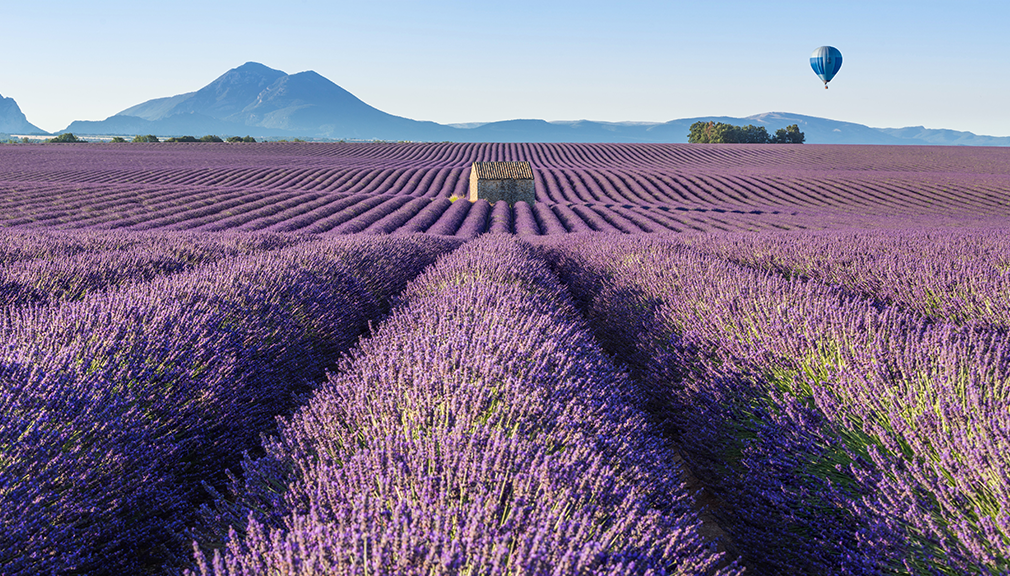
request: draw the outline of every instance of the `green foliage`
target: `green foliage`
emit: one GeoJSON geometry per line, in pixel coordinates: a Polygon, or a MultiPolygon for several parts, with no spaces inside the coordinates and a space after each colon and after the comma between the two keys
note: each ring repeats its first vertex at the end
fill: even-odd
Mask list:
{"type": "Polygon", "coordinates": [[[85,143],[86,141],[77,137],[71,133],[68,132],[46,140],[47,143],[85,143]]]}
{"type": "Polygon", "coordinates": [[[246,137],[242,137],[234,136],[228,137],[226,141],[230,143],[244,143],[242,142],[250,143],[254,143],[257,141],[252,137],[247,135],[246,137]]]}
{"type": "Polygon", "coordinates": [[[691,125],[687,140],[691,143],[800,143],[804,142],[804,136],[796,124],[777,131],[775,137],[770,137],[765,127],[758,127],[753,125],[739,126],[723,123],[698,121],[691,125]]]}
{"type": "Polygon", "coordinates": [[[770,141],[769,135],[765,127],[756,127],[752,125],[748,125],[743,127],[734,127],[730,133],[737,143],[766,143],[770,141]]]}
{"type": "Polygon", "coordinates": [[[206,135],[201,137],[199,141],[202,142],[224,142],[221,138],[215,135],[206,135]]]}
{"type": "Polygon", "coordinates": [[[20,142],[25,144],[30,143],[31,143],[31,139],[26,136],[25,136],[21,138],[20,142]]]}
{"type": "Polygon", "coordinates": [[[778,129],[771,141],[774,143],[783,143],[800,144],[804,143],[805,135],[799,130],[798,125],[794,124],[782,129],[778,129]]]}
{"type": "Polygon", "coordinates": [[[109,141],[112,143],[125,143],[126,141],[125,139],[119,136],[115,136],[109,141]]]}
{"type": "Polygon", "coordinates": [[[159,142],[159,140],[156,136],[149,134],[147,135],[138,135],[133,138],[132,142],[136,143],[147,142],[159,142]]]}
{"type": "Polygon", "coordinates": [[[172,137],[167,139],[166,142],[200,142],[195,137],[191,136],[182,136],[180,137],[172,137]]]}

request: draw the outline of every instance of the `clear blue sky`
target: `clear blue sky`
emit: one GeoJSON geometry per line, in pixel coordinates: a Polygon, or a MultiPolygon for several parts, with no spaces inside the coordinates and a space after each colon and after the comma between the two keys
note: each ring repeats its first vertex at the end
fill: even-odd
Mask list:
{"type": "Polygon", "coordinates": [[[662,121],[705,115],[743,116],[770,111],[792,112],[883,127],[922,126],[1010,136],[1009,2],[1003,0],[794,2],[724,1],[588,1],[512,0],[508,2],[253,0],[94,1],[42,0],[35,2],[4,2],[0,14],[4,29],[0,54],[0,95],[14,98],[32,123],[50,131],[64,129],[72,120],[101,120],[141,101],[198,89],[230,69],[252,60],[290,73],[313,69],[373,106],[392,114],[443,123],[503,120],[518,118],[662,121]],[[809,54],[820,45],[834,45],[844,54],[843,67],[827,91],[809,68],[809,54]]]}

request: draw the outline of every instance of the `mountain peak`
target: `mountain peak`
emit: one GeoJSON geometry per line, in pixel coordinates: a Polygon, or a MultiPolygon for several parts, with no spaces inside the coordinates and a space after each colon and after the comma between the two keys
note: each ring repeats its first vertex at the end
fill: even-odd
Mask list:
{"type": "Polygon", "coordinates": [[[13,98],[6,98],[0,95],[0,132],[11,134],[15,133],[46,134],[46,132],[27,121],[26,117],[16,102],[13,98]]]}
{"type": "Polygon", "coordinates": [[[257,62],[249,61],[231,70],[234,71],[258,71],[263,72],[284,73],[278,70],[270,68],[263,64],[257,62]]]}

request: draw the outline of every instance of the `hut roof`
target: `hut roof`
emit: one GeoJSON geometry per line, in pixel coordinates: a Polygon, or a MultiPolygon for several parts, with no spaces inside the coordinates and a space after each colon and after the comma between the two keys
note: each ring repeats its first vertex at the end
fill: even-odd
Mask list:
{"type": "Polygon", "coordinates": [[[474,162],[472,168],[478,179],[490,179],[494,180],[505,179],[533,179],[534,177],[529,162],[524,161],[520,162],[474,162]]]}

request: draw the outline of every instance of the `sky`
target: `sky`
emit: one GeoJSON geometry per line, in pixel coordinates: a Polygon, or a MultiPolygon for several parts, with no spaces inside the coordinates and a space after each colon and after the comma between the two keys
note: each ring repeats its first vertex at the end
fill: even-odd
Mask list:
{"type": "Polygon", "coordinates": [[[14,98],[30,122],[48,131],[60,131],[75,120],[100,120],[146,100],[197,90],[229,70],[251,60],[291,74],[312,69],[379,110],[400,116],[443,123],[482,122],[523,118],[553,120],[662,121],[712,115],[740,117],[777,110],[881,127],[921,126],[967,131],[982,135],[1010,136],[1010,36],[1004,30],[1010,19],[1010,1],[854,0],[842,2],[744,1],[593,1],[511,0],[507,2],[454,1],[178,0],[41,0],[30,2],[0,0],[0,20],[5,24],[0,52],[0,95],[14,98]],[[837,47],[843,55],[843,66],[826,91],[809,66],[810,53],[821,44],[837,47]]]}

